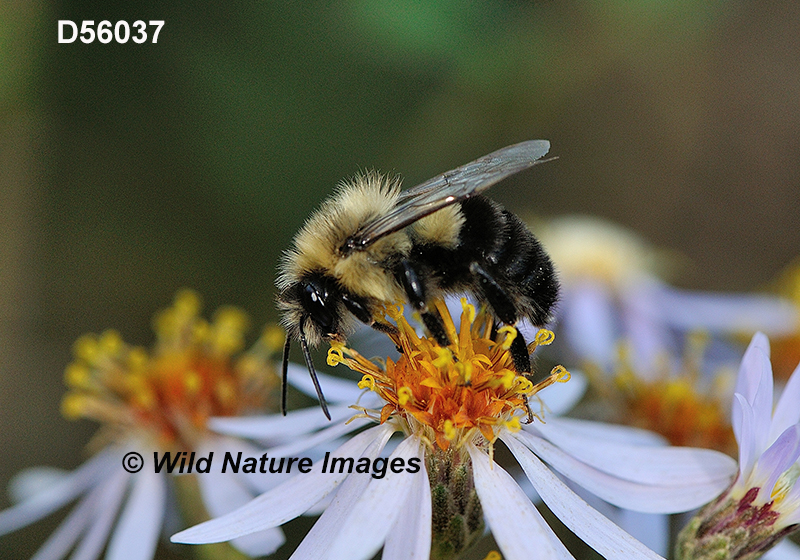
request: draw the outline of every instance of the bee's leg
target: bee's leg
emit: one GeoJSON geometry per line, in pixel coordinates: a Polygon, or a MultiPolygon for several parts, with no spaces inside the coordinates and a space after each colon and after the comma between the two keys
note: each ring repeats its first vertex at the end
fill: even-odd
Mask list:
{"type": "Polygon", "coordinates": [[[530,407],[529,400],[527,396],[524,396],[524,400],[525,406],[527,413],[527,417],[524,423],[528,424],[532,423],[534,419],[532,411],[530,407]]]}
{"type": "Polygon", "coordinates": [[[408,260],[402,260],[395,271],[396,276],[406,295],[408,301],[414,310],[419,312],[425,326],[429,333],[435,338],[439,345],[445,347],[450,344],[446,332],[443,321],[436,311],[428,308],[424,284],[417,272],[408,260]]]}
{"type": "Polygon", "coordinates": [[[391,324],[375,320],[369,304],[367,300],[343,291],[342,296],[342,300],[345,306],[358,320],[374,329],[389,335],[394,335],[398,334],[397,328],[391,324]]]}
{"type": "Polygon", "coordinates": [[[447,337],[443,321],[437,312],[426,311],[420,313],[421,316],[426,328],[435,339],[440,346],[445,347],[449,346],[450,342],[447,337]]]}
{"type": "Polygon", "coordinates": [[[385,323],[380,321],[374,321],[369,325],[373,329],[388,335],[399,335],[399,330],[393,325],[389,323],[385,323]]]}
{"type": "Polygon", "coordinates": [[[527,349],[527,345],[522,334],[518,332],[516,337],[512,342],[510,349],[511,356],[517,372],[523,375],[527,375],[531,373],[531,365],[530,356],[527,349]]]}
{"type": "MultiPolygon", "coordinates": [[[[510,297],[497,280],[477,262],[471,262],[469,270],[479,280],[482,292],[498,319],[508,325],[515,325],[518,319],[517,311],[510,297]]],[[[531,364],[526,342],[519,331],[511,344],[510,351],[517,372],[522,374],[531,373],[531,364]]]]}

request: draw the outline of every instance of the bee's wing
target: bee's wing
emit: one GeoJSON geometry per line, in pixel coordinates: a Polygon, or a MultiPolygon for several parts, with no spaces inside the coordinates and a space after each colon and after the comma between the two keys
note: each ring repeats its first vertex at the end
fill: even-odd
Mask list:
{"type": "Polygon", "coordinates": [[[546,140],[531,140],[503,148],[457,168],[442,174],[400,193],[397,205],[389,212],[367,224],[358,232],[346,241],[345,251],[362,250],[381,238],[406,226],[447,206],[466,199],[484,191],[501,180],[534,165],[548,152],[550,145],[546,140]]]}

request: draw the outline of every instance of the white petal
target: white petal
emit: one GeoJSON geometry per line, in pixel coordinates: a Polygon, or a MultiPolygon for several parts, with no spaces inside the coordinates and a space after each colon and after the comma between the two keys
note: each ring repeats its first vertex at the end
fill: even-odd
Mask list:
{"type": "MultiPolygon", "coordinates": [[[[367,487],[371,480],[371,476],[348,476],[335,493],[321,516],[291,556],[291,560],[317,560],[324,557],[347,519],[350,512],[367,487]]],[[[362,457],[367,457],[372,462],[381,452],[383,445],[373,445],[366,450],[362,457]]]]}
{"type": "Polygon", "coordinates": [[[788,427],[800,421],[800,406],[796,403],[800,403],[800,365],[799,363],[786,385],[775,408],[771,425],[769,442],[773,441],[788,427]]]}
{"type": "Polygon", "coordinates": [[[97,482],[119,467],[122,456],[115,447],[100,453],[85,463],[77,469],[42,492],[11,508],[0,512],[0,535],[10,532],[38,520],[73,500],[97,482]]]}
{"type": "Polygon", "coordinates": [[[760,493],[765,503],[769,502],[771,493],[779,477],[795,463],[800,455],[800,424],[796,424],[786,429],[768,449],[758,458],[758,471],[764,475],[765,482],[761,486],[760,493]]]}
{"type": "MultiPolygon", "coordinates": [[[[211,517],[218,517],[228,513],[244,505],[254,497],[245,480],[234,473],[209,472],[197,475],[197,479],[205,507],[211,517]]],[[[264,556],[274,553],[285,541],[282,531],[276,527],[255,533],[234,540],[230,543],[236,548],[248,555],[253,557],[264,556]]],[[[215,449],[220,452],[222,445],[215,445],[215,442],[207,442],[204,448],[209,449],[215,449]]],[[[261,478],[270,479],[273,475],[261,475],[261,478]]]]}
{"type": "Polygon", "coordinates": [[[103,491],[99,498],[97,506],[92,513],[92,518],[86,533],[71,556],[69,560],[93,560],[97,558],[105,547],[110,533],[127,489],[133,476],[123,470],[119,470],[112,478],[103,484],[103,491]]]}
{"type": "MultiPolygon", "coordinates": [[[[388,469],[383,479],[373,479],[355,504],[326,556],[327,560],[345,560],[370,559],[383,545],[389,532],[399,515],[418,516],[420,512],[407,510],[403,507],[408,501],[409,495],[420,482],[428,484],[427,480],[423,480],[404,471],[396,473],[388,469]]],[[[397,458],[404,458],[404,464],[408,464],[408,459],[422,456],[420,449],[422,444],[418,438],[409,437],[402,441],[387,460],[387,465],[397,458]]],[[[430,540],[425,554],[430,554],[430,540]]],[[[430,534],[430,519],[428,519],[428,534],[430,534]]],[[[371,476],[365,474],[353,476],[371,476]]]]}
{"type": "Polygon", "coordinates": [[[800,560],[800,546],[794,543],[787,538],[782,539],[775,547],[768,551],[762,556],[762,560],[800,560]]]}
{"type": "Polygon", "coordinates": [[[97,521],[98,515],[107,514],[108,519],[113,520],[122,501],[128,474],[120,470],[105,479],[98,482],[95,488],[75,507],[52,535],[47,540],[34,556],[32,560],[57,560],[65,557],[79,539],[83,537],[87,530],[91,530],[93,524],[97,521]],[[109,494],[113,494],[113,499],[109,499],[109,494]]]}
{"type": "Polygon", "coordinates": [[[224,515],[245,504],[254,497],[233,472],[223,473],[211,472],[197,475],[197,479],[201,495],[206,509],[211,517],[218,517],[224,515]]]}
{"type": "Polygon", "coordinates": [[[633,369],[648,378],[655,369],[653,365],[666,353],[671,355],[676,353],[675,343],[665,321],[663,306],[659,305],[659,300],[667,289],[664,284],[653,279],[642,279],[638,284],[630,286],[619,294],[622,300],[622,318],[625,336],[629,341],[631,349],[631,358],[633,369]]]}
{"type": "MultiPolygon", "coordinates": [[[[280,525],[303,513],[330,493],[347,477],[347,473],[321,473],[323,464],[319,462],[312,467],[311,473],[298,475],[253,500],[244,506],[222,517],[205,522],[172,536],[171,541],[190,544],[198,544],[224,541],[280,525]]],[[[355,436],[330,455],[334,457],[358,457],[371,445],[382,447],[395,428],[385,424],[365,431],[355,436]]]]}
{"type": "Polygon", "coordinates": [[[714,480],[729,480],[736,471],[736,463],[728,456],[712,450],[683,447],[661,447],[632,445],[621,443],[604,441],[598,437],[599,426],[594,426],[589,435],[580,432],[581,423],[566,423],[556,420],[537,427],[545,437],[571,456],[601,471],[622,479],[645,484],[672,485],[682,485],[689,481],[693,484],[714,480]]]}
{"type": "Polygon", "coordinates": [[[27,468],[13,476],[9,482],[7,490],[11,499],[15,503],[20,503],[40,493],[49,491],[52,487],[61,482],[70,475],[70,471],[52,467],[39,466],[41,467],[35,467],[27,468]]]}
{"type": "Polygon", "coordinates": [[[431,525],[432,521],[432,500],[429,481],[425,465],[424,453],[420,453],[421,467],[420,472],[410,475],[416,479],[412,483],[412,489],[405,504],[401,506],[403,514],[399,516],[387,538],[382,555],[382,560],[426,560],[430,555],[432,535],[431,525]]]}
{"type": "Polygon", "coordinates": [[[701,330],[714,333],[752,333],[763,330],[773,336],[791,333],[797,323],[797,310],[791,302],[772,296],[748,294],[723,294],[708,292],[693,292],[668,288],[662,293],[661,302],[666,320],[674,327],[684,331],[701,330]]]}
{"type": "Polygon", "coordinates": [[[472,460],[475,486],[489,527],[506,560],[529,560],[534,551],[537,559],[567,559],[572,557],[560,542],[510,475],[497,464],[490,461],[488,455],[470,444],[467,448],[472,460]]]}
{"type": "Polygon", "coordinates": [[[275,527],[240,537],[232,540],[231,545],[238,550],[250,557],[258,557],[267,556],[273,553],[284,544],[286,540],[283,531],[279,528],[275,527]]]}
{"type": "Polygon", "coordinates": [[[531,451],[511,434],[504,433],[500,436],[515,456],[542,499],[559,519],[580,538],[607,559],[647,558],[652,560],[663,559],[600,514],[573,492],[548,469],[541,462],[531,451]]]}
{"type": "MultiPolygon", "coordinates": [[[[326,374],[317,370],[317,377],[327,401],[334,403],[344,403],[351,404],[356,401],[364,391],[358,388],[358,382],[326,374]]],[[[316,398],[317,394],[313,382],[306,366],[288,363],[287,380],[291,385],[307,395],[316,398]]]]}
{"type": "Polygon", "coordinates": [[[581,359],[587,359],[597,363],[604,369],[611,366],[615,358],[617,338],[619,331],[611,295],[603,284],[587,281],[566,289],[563,299],[557,310],[560,317],[560,323],[567,343],[581,359]]]}
{"type": "Polygon", "coordinates": [[[268,442],[272,438],[284,439],[304,435],[343,419],[351,418],[355,413],[349,406],[339,405],[333,405],[328,407],[331,414],[331,422],[327,419],[317,406],[288,412],[286,416],[276,414],[248,417],[216,417],[209,420],[208,427],[218,433],[268,442]]]}
{"type": "Polygon", "coordinates": [[[276,473],[244,472],[243,463],[247,458],[253,457],[259,460],[267,451],[238,439],[218,436],[216,437],[208,437],[198,446],[197,455],[199,463],[200,457],[212,459],[209,473],[200,473],[200,477],[204,477],[208,474],[218,474],[235,476],[250,495],[249,499],[274,487],[297,474],[297,466],[293,468],[291,473],[276,473]],[[239,460],[240,468],[239,472],[235,474],[233,466],[239,460]],[[225,473],[221,472],[224,467],[225,473]],[[214,455],[210,455],[213,451],[214,455]]]}
{"type": "MultiPolygon", "coordinates": [[[[593,508],[658,555],[666,557],[670,552],[670,516],[665,514],[650,514],[623,509],[608,503],[571,481],[562,479],[567,485],[572,490],[584,500],[593,508]]],[[[526,476],[525,481],[530,484],[526,476]]]]}
{"type": "Polygon", "coordinates": [[[535,434],[543,433],[546,438],[551,426],[574,433],[582,435],[587,438],[600,440],[615,443],[643,446],[664,446],[668,444],[665,438],[651,431],[627,426],[582,420],[571,418],[546,416],[544,426],[540,423],[524,424],[523,428],[535,434]]]}
{"type": "Polygon", "coordinates": [[[758,453],[755,446],[754,425],[754,414],[751,406],[741,394],[735,392],[733,401],[732,414],[732,424],[734,431],[738,431],[737,439],[739,444],[739,458],[740,480],[746,481],[755,463],[758,453]]]}
{"type": "Polygon", "coordinates": [[[565,383],[556,383],[542,390],[537,396],[542,399],[546,407],[552,414],[557,415],[565,414],[574,407],[583,396],[586,390],[588,382],[584,374],[578,371],[570,370],[570,380],[565,383]]]}
{"type": "Polygon", "coordinates": [[[110,541],[106,555],[106,560],[148,560],[152,559],[159,537],[164,517],[166,494],[166,476],[156,473],[146,465],[144,469],[134,476],[133,488],[110,541]]]}
{"type": "Polygon", "coordinates": [[[48,538],[31,560],[59,560],[66,556],[83,533],[90,522],[92,513],[99,498],[99,493],[92,492],[89,496],[84,497],[59,526],[48,538]]]}
{"type": "MultiPolygon", "coordinates": [[[[734,392],[741,394],[752,407],[753,415],[753,433],[756,454],[763,452],[768,445],[773,407],[773,381],[771,364],[769,358],[770,353],[768,339],[760,332],[755,334],[743,357],[740,367],[734,392]]],[[[734,423],[734,433],[740,445],[742,441],[734,423]]]]}
{"type": "Polygon", "coordinates": [[[685,486],[643,484],[621,479],[600,471],[577,460],[543,439],[524,432],[520,432],[515,436],[556,470],[599,497],[619,507],[647,513],[674,513],[694,509],[708,502],[722,492],[729,484],[730,480],[708,481],[694,484],[688,480],[685,486]]]}
{"type": "MultiPolygon", "coordinates": [[[[342,420],[312,435],[308,435],[286,444],[269,449],[271,456],[292,456],[310,449],[316,446],[325,444],[331,442],[344,435],[357,430],[374,422],[368,418],[355,418],[349,422],[342,420]]],[[[355,411],[350,408],[349,413],[350,418],[354,415],[355,411]]]]}

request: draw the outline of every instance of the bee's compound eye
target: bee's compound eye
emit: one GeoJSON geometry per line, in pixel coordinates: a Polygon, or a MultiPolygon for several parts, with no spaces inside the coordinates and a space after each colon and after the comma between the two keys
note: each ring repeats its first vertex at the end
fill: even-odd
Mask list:
{"type": "Polygon", "coordinates": [[[332,307],[334,304],[331,292],[326,285],[318,281],[308,281],[302,283],[302,288],[303,306],[312,319],[326,334],[334,332],[335,323],[335,319],[332,307]]]}

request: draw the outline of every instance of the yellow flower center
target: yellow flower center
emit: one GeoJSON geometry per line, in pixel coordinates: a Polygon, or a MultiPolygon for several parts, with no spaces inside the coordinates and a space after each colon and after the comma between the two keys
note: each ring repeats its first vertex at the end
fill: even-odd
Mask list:
{"type": "MultiPolygon", "coordinates": [[[[519,430],[519,416],[529,414],[528,399],[546,386],[569,380],[569,373],[562,367],[555,368],[549,377],[536,385],[514,371],[509,347],[517,332],[513,327],[502,327],[493,334],[492,318],[485,312],[477,313],[474,307],[463,299],[460,329],[456,328],[445,304],[441,300],[434,303],[442,318],[450,344],[442,348],[433,338],[419,337],[403,316],[400,305],[387,309],[387,315],[398,326],[398,333],[390,336],[402,353],[397,362],[387,358],[385,367],[380,367],[344,345],[333,343],[328,355],[328,364],[332,366],[343,363],[364,376],[359,386],[377,392],[386,403],[380,412],[380,423],[394,417],[403,420],[409,431],[415,433],[444,450],[454,443],[458,446],[481,435],[490,444],[498,437],[500,429],[519,430]]],[[[528,348],[532,352],[536,346],[553,342],[551,331],[541,330],[528,348]]]]}
{"type": "Polygon", "coordinates": [[[622,398],[625,402],[628,424],[660,433],[673,445],[717,449],[733,456],[736,451],[736,444],[728,418],[721,403],[714,396],[698,393],[691,379],[685,377],[656,379],[652,381],[646,381],[638,378],[621,376],[616,379],[617,383],[624,386],[624,394],[622,398]]]}
{"type": "MultiPolygon", "coordinates": [[[[707,342],[702,334],[696,332],[690,339],[679,374],[670,373],[669,366],[649,378],[639,375],[628,365],[623,365],[614,378],[614,391],[601,391],[600,398],[611,405],[610,409],[618,416],[610,420],[653,431],[662,435],[673,445],[716,449],[732,456],[737,456],[737,446],[728,416],[729,400],[732,390],[726,385],[732,382],[732,372],[721,372],[710,386],[704,388],[702,381],[704,377],[701,371],[702,356],[707,342]]],[[[603,387],[599,382],[596,387],[603,387]]]]}
{"type": "Polygon", "coordinates": [[[86,334],[75,343],[75,360],[66,368],[65,381],[70,389],[62,403],[62,412],[70,419],[85,418],[96,420],[104,424],[112,437],[117,437],[134,429],[147,431],[160,445],[192,447],[199,433],[204,432],[208,417],[234,415],[262,407],[277,381],[271,359],[281,346],[273,343],[277,336],[268,329],[252,350],[240,355],[248,322],[246,315],[238,309],[224,308],[218,310],[211,324],[199,317],[200,301],[196,293],[186,290],[177,295],[173,306],[157,315],[154,322],[158,342],[152,352],[125,344],[116,331],[109,330],[99,336],[86,334]]]}

